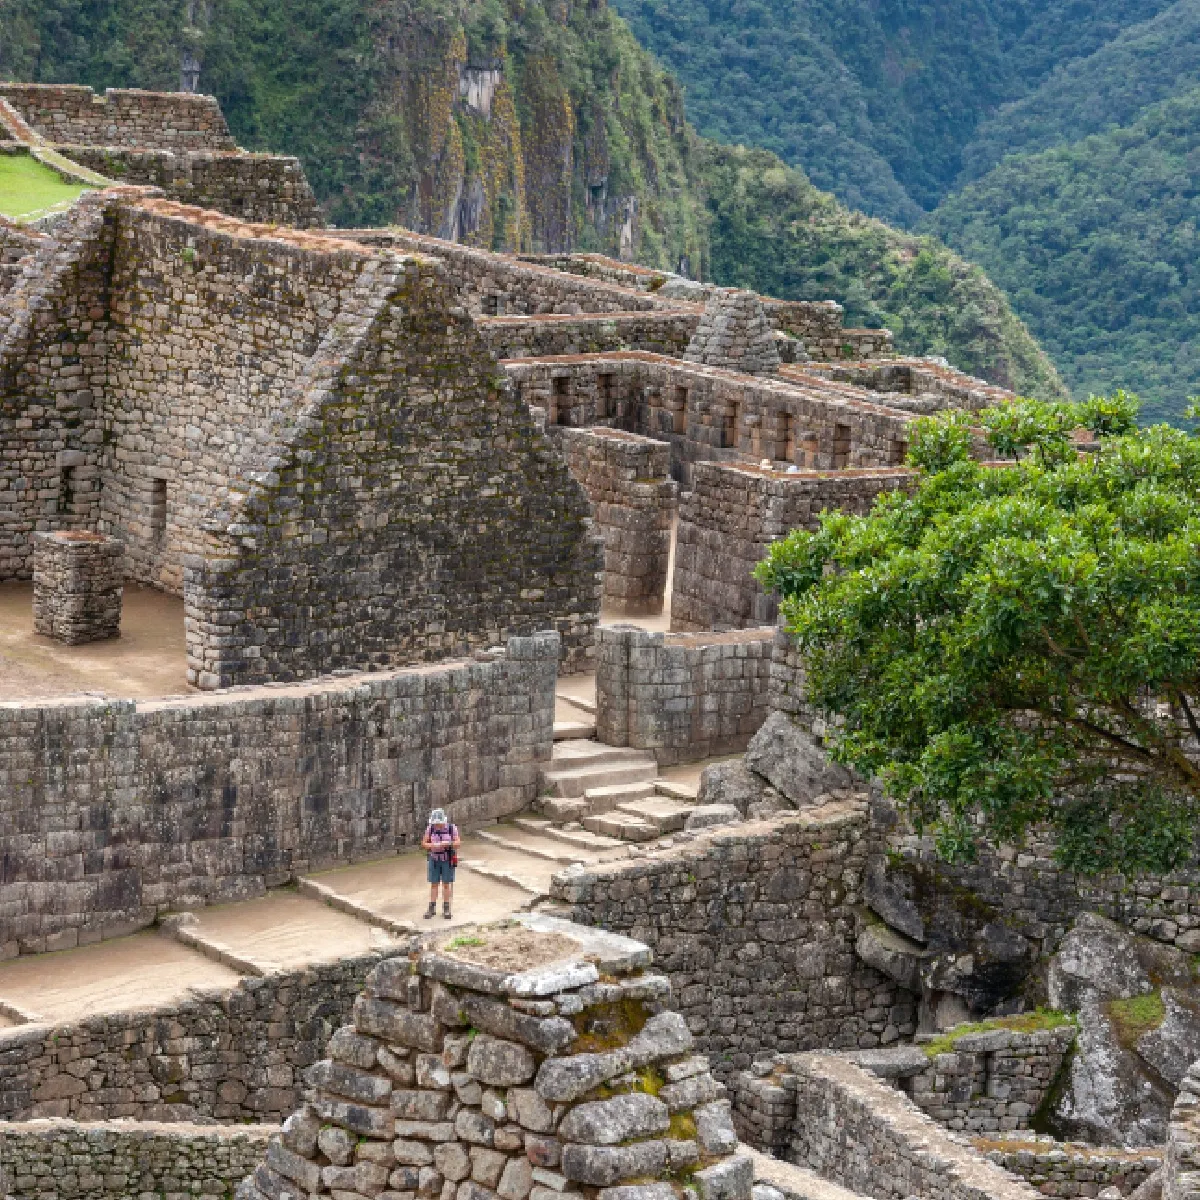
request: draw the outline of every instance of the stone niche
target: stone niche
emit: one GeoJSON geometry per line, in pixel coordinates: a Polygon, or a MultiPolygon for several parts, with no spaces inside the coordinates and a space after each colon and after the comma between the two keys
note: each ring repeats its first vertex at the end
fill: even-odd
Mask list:
{"type": "Polygon", "coordinates": [[[373,970],[347,1024],[329,1040],[328,1057],[308,1069],[309,1102],[284,1123],[258,1169],[237,1189],[238,1200],[366,1196],[384,1200],[684,1200],[751,1200],[753,1161],[738,1150],[729,1104],[680,1013],[667,1010],[671,989],[666,977],[649,971],[650,950],[634,940],[536,914],[444,936],[434,949],[386,960],[373,970]]]}
{"type": "Polygon", "coordinates": [[[33,620],[35,633],[72,645],[119,637],[124,577],[124,545],[118,540],[87,531],[57,531],[49,533],[35,533],[33,537],[33,620]]]}

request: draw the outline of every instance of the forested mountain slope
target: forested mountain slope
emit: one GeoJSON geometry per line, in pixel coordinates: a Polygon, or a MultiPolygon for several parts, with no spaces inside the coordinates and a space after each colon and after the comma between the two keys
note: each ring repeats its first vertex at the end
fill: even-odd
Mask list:
{"type": "Polygon", "coordinates": [[[928,223],[933,230],[977,262],[1006,290],[1060,367],[1069,386],[1079,395],[1123,386],[1140,392],[1151,416],[1178,419],[1186,397],[1200,389],[1200,97],[1199,89],[1150,108],[1132,125],[1039,153],[1011,158],[944,203],[928,223]]]}
{"type": "Polygon", "coordinates": [[[200,63],[199,87],[217,95],[241,144],[299,155],[331,221],[339,225],[399,223],[495,249],[597,249],[731,283],[746,283],[785,298],[832,298],[846,304],[850,321],[890,326],[906,352],[941,354],[962,369],[1046,397],[1062,392],[1056,373],[996,288],[980,272],[945,250],[856,215],[765,151],[745,152],[706,144],[684,121],[681,87],[636,42],[625,23],[601,0],[167,0],[0,0],[0,77],[109,86],[178,88],[182,63],[200,63]]]}

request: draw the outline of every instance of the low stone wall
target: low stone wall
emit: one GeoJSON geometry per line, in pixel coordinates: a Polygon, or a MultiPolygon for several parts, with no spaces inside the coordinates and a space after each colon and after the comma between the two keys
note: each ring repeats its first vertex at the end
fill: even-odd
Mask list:
{"type": "Polygon", "coordinates": [[[519,261],[617,284],[621,286],[653,292],[666,281],[667,276],[664,272],[638,264],[625,262],[598,253],[561,253],[557,254],[520,254],[516,256],[519,261]]]}
{"type": "MultiPolygon", "coordinates": [[[[1005,389],[970,376],[953,368],[925,360],[909,359],[890,362],[850,361],[826,364],[816,363],[803,369],[832,379],[884,393],[901,393],[913,396],[924,396],[941,402],[942,406],[976,411],[1011,400],[1013,394],[1005,389]]],[[[878,331],[846,331],[872,334],[878,331]]]]}
{"type": "MultiPolygon", "coordinates": [[[[23,1121],[41,1117],[91,1121],[122,1119],[166,1121],[278,1122],[302,1102],[302,1071],[320,1058],[328,1038],[346,1019],[368,973],[383,959],[382,953],[371,954],[240,981],[233,989],[195,992],[186,1000],[157,1008],[128,1010],[58,1026],[32,1025],[0,1029],[0,1120],[23,1121]]],[[[392,952],[402,954],[416,948],[415,941],[392,952]]]]}
{"type": "Polygon", "coordinates": [[[170,199],[186,204],[218,211],[245,221],[308,228],[323,225],[322,217],[300,161],[292,157],[231,152],[151,150],[139,148],[69,145],[54,147],[74,161],[121,183],[160,187],[170,199]]]}
{"type": "Polygon", "coordinates": [[[1181,1084],[1171,1115],[1164,1164],[1162,1200],[1200,1200],[1200,1060],[1192,1065],[1181,1084]]]}
{"type": "Polygon", "coordinates": [[[699,323],[699,313],[664,311],[659,312],[568,315],[552,314],[530,317],[479,317],[478,326],[485,342],[496,357],[504,361],[548,356],[579,355],[626,351],[642,351],[680,358],[699,323]]]}
{"type": "Polygon", "coordinates": [[[598,632],[596,688],[597,739],[608,745],[634,747],[652,752],[661,766],[742,751],[767,716],[768,685],[774,630],[749,630],[725,634],[662,634],[621,626],[602,626],[598,632]]]}
{"type": "Polygon", "coordinates": [[[473,661],[154,701],[75,699],[41,704],[0,704],[0,862],[0,957],[69,947],[141,928],[172,906],[221,902],[260,892],[315,867],[388,852],[416,841],[430,807],[445,806],[463,827],[518,811],[536,798],[540,768],[550,759],[559,640],[553,633],[509,640],[508,648],[473,661]]]}
{"type": "Polygon", "coordinates": [[[798,1164],[808,1166],[826,1179],[881,1200],[902,1200],[915,1195],[927,1200],[1034,1200],[1037,1192],[947,1133],[896,1090],[841,1056],[814,1053],[793,1056],[790,1066],[795,1075],[796,1122],[788,1157],[798,1164]]]}
{"type": "Polygon", "coordinates": [[[323,1059],[305,1073],[313,1091],[307,1104],[287,1120],[253,1175],[238,1191],[239,1200],[278,1200],[285,1195],[332,1196],[457,1196],[467,1200],[582,1200],[597,1193],[605,1200],[675,1196],[683,1183],[701,1200],[751,1200],[753,1165],[739,1150],[726,1101],[679,1013],[667,1011],[671,987],[661,975],[648,972],[650,953],[637,942],[539,917],[525,917],[448,939],[412,960],[392,958],[373,971],[347,1025],[336,1032],[323,1059]],[[487,947],[493,956],[475,961],[471,947],[487,947]]]}
{"type": "Polygon", "coordinates": [[[101,96],[85,86],[50,84],[0,83],[0,97],[6,99],[35,132],[50,142],[100,146],[126,146],[150,149],[185,150],[189,149],[232,150],[237,148],[216,99],[205,95],[110,89],[101,96]]]}
{"type": "Polygon", "coordinates": [[[1142,1150],[1058,1142],[1051,1138],[1026,1133],[973,1138],[973,1146],[991,1161],[1032,1185],[1041,1195],[1072,1200],[1077,1197],[1092,1199],[1108,1188],[1115,1188],[1126,1198],[1162,1165],[1163,1155],[1160,1149],[1142,1150]]]}
{"type": "Polygon", "coordinates": [[[241,1179],[252,1171],[266,1149],[273,1127],[239,1126],[225,1127],[104,1122],[37,1121],[28,1123],[0,1124],[0,1194],[11,1200],[121,1200],[135,1195],[143,1200],[182,1196],[205,1200],[226,1200],[241,1179]]]}
{"type": "Polygon", "coordinates": [[[571,472],[587,492],[604,545],[603,603],[614,613],[624,615],[650,615],[663,611],[671,546],[671,529],[676,513],[678,487],[669,476],[669,447],[661,442],[611,429],[560,429],[559,442],[571,472]]]}
{"type": "Polygon", "coordinates": [[[775,622],[778,606],[776,598],[765,593],[750,572],[765,556],[770,543],[797,528],[814,529],[823,510],[867,513],[881,493],[905,486],[913,474],[905,469],[788,473],[743,465],[700,462],[694,465],[691,490],[683,496],[677,533],[672,595],[672,629],[688,631],[765,626],[775,622]]]}
{"type": "MultiPolygon", "coordinates": [[[[1050,1095],[1075,1036],[1075,1026],[1067,1024],[1051,1029],[1028,1032],[1006,1027],[950,1036],[952,1049],[931,1053],[921,1044],[848,1053],[846,1060],[891,1084],[945,1128],[958,1132],[989,1133],[1026,1129],[1050,1095]]],[[[781,1054],[755,1064],[737,1077],[735,1088],[736,1117],[743,1137],[751,1144],[778,1152],[790,1144],[799,1118],[795,1095],[799,1084],[793,1056],[781,1054]]]]}
{"type": "Polygon", "coordinates": [[[915,998],[860,961],[854,952],[863,875],[872,846],[865,804],[844,803],[707,833],[642,860],[601,865],[556,875],[550,893],[572,920],[629,935],[650,944],[659,967],[669,976],[679,1007],[719,1077],[727,1078],[768,1053],[826,1047],[874,1047],[915,1033],[915,998]]]}

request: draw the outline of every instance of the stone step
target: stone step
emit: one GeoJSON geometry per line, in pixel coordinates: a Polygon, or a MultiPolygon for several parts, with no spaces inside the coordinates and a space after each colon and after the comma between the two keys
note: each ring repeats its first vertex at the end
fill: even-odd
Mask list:
{"type": "Polygon", "coordinates": [[[592,811],[591,804],[584,797],[543,797],[540,802],[541,811],[548,820],[556,825],[580,821],[592,811]]]}
{"type": "Polygon", "coordinates": [[[643,842],[652,840],[660,836],[660,831],[652,824],[618,810],[612,812],[592,815],[584,818],[583,823],[585,829],[595,834],[602,835],[628,842],[643,842]]]}
{"type": "Polygon", "coordinates": [[[656,792],[662,796],[685,802],[694,801],[697,797],[698,789],[696,785],[675,782],[663,779],[656,779],[655,785],[656,792]]]}
{"type": "Polygon", "coordinates": [[[654,781],[657,775],[657,766],[651,758],[645,762],[629,762],[580,767],[569,769],[554,769],[543,773],[544,790],[552,797],[585,797],[588,790],[601,787],[654,781]]]}
{"type": "Polygon", "coordinates": [[[695,806],[682,804],[663,798],[624,802],[617,805],[617,811],[645,821],[652,825],[661,833],[675,832],[683,829],[688,816],[695,806]]]}
{"type": "Polygon", "coordinates": [[[533,835],[527,830],[506,825],[499,825],[487,830],[480,830],[475,834],[480,840],[505,849],[568,865],[582,860],[579,854],[555,839],[533,835]]]}
{"type": "Polygon", "coordinates": [[[571,740],[584,740],[594,738],[596,730],[595,722],[575,721],[555,721],[553,728],[553,738],[555,742],[571,740]]]}
{"type": "Polygon", "coordinates": [[[607,812],[627,801],[635,801],[649,798],[655,795],[655,783],[651,781],[602,786],[586,789],[585,798],[589,806],[587,815],[607,812]]]}
{"type": "Polygon", "coordinates": [[[557,700],[568,704],[593,717],[596,715],[596,703],[592,700],[587,699],[580,697],[557,693],[556,698],[557,700]]]}
{"type": "Polygon", "coordinates": [[[552,754],[551,768],[555,770],[573,769],[588,766],[596,766],[635,762],[642,763],[655,763],[654,758],[642,751],[626,747],[609,746],[594,740],[572,739],[555,743],[552,754]]]}
{"type": "Polygon", "coordinates": [[[571,830],[564,829],[548,821],[531,818],[515,817],[512,823],[537,835],[576,847],[581,851],[605,852],[621,848],[623,844],[619,839],[590,832],[585,829],[571,830]]]}

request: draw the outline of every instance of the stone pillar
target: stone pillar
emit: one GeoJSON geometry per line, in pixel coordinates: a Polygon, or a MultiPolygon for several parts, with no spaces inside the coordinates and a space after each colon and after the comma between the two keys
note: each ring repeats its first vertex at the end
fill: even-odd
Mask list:
{"type": "Polygon", "coordinates": [[[124,576],[124,546],[120,541],[98,534],[81,531],[58,531],[33,534],[33,613],[35,633],[69,644],[80,644],[119,636],[124,576]]]}
{"type": "Polygon", "coordinates": [[[443,936],[435,948],[385,960],[372,972],[352,1011],[352,1023],[333,1034],[326,1058],[308,1069],[309,1103],[285,1122],[256,1172],[238,1187],[238,1200],[399,1195],[447,1200],[676,1200],[688,1187],[698,1200],[750,1200],[754,1169],[749,1156],[738,1156],[730,1106],[680,1014],[667,1010],[671,989],[667,978],[649,971],[650,949],[637,941],[533,913],[443,936]]]}

